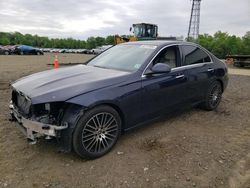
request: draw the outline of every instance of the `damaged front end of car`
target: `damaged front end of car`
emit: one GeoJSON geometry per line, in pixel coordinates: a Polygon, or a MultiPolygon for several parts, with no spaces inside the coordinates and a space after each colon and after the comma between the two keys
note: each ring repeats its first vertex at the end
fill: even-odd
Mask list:
{"type": "Polygon", "coordinates": [[[60,138],[62,131],[69,129],[69,122],[64,118],[68,107],[70,104],[63,102],[54,102],[46,103],[32,104],[32,100],[27,96],[23,93],[14,89],[13,88],[12,94],[12,98],[9,106],[12,120],[19,122],[16,124],[29,140],[36,142],[38,138],[44,137],[45,139],[60,138]]]}

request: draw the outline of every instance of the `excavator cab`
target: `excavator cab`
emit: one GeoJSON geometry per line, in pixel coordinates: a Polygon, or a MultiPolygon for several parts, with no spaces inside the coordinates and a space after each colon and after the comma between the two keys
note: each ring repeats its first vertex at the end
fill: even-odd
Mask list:
{"type": "Polygon", "coordinates": [[[158,35],[158,26],[154,24],[143,23],[139,23],[137,24],[133,24],[131,29],[129,30],[131,31],[133,27],[133,32],[135,37],[139,40],[149,40],[156,39],[158,35]]]}
{"type": "Polygon", "coordinates": [[[117,44],[128,42],[136,41],[151,40],[177,40],[177,38],[173,36],[167,37],[159,37],[158,34],[158,26],[154,24],[146,23],[136,23],[138,24],[133,24],[131,28],[130,26],[130,32],[133,32],[133,36],[123,36],[115,35],[114,38],[114,43],[117,44]]]}

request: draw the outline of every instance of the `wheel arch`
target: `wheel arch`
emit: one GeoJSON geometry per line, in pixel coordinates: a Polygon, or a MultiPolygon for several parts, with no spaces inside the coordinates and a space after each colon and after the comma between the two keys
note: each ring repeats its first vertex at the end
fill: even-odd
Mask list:
{"type": "MultiPolygon", "coordinates": [[[[117,141],[121,133],[122,115],[121,109],[118,106],[111,103],[98,103],[97,105],[93,105],[90,107],[86,108],[81,116],[82,118],[78,119],[79,125],[77,122],[77,125],[72,132],[71,137],[72,142],[71,143],[71,147],[78,155],[82,157],[86,157],[92,159],[99,157],[110,151],[113,147],[117,141]],[[107,116],[103,113],[101,123],[98,119],[96,123],[94,119],[94,126],[88,123],[91,119],[95,117],[102,112],[111,113],[111,118],[117,117],[115,118],[121,117],[115,125],[117,128],[115,129],[111,127],[113,133],[107,131],[111,128],[107,128],[112,124],[105,124],[111,120],[106,118],[107,116]],[[83,136],[84,132],[84,127],[87,127],[91,129],[87,129],[90,134],[87,138],[83,136]],[[104,143],[102,148],[101,144],[102,141],[97,141],[102,138],[102,134],[106,141],[106,145],[104,143]],[[108,143],[104,135],[110,135],[113,137],[109,137],[110,142],[108,143]],[[91,139],[90,143],[84,144],[84,143],[91,139]],[[93,151],[91,151],[94,143],[95,147],[93,151]],[[96,125],[100,127],[96,130],[96,125]],[[103,115],[106,116],[103,120],[103,115]],[[105,121],[107,120],[107,122],[102,122],[105,121]],[[103,128],[106,126],[104,130],[103,128]],[[99,146],[97,146],[99,142],[99,146]],[[91,145],[89,149],[89,145],[91,145]]],[[[114,118],[112,121],[110,122],[114,122],[114,118]]]]}
{"type": "Polygon", "coordinates": [[[221,86],[222,92],[224,92],[224,84],[222,80],[218,79],[215,80],[219,82],[221,86]]]}
{"type": "Polygon", "coordinates": [[[122,133],[125,127],[125,116],[121,108],[116,104],[109,102],[100,102],[102,103],[95,104],[91,106],[91,107],[86,110],[89,110],[95,108],[99,106],[108,106],[112,108],[117,111],[120,116],[122,124],[121,126],[122,130],[122,133]]]}
{"type": "Polygon", "coordinates": [[[60,141],[61,149],[62,151],[67,152],[71,151],[72,147],[72,136],[74,132],[75,128],[76,125],[80,118],[86,111],[90,110],[99,106],[103,106],[105,105],[110,107],[117,111],[117,112],[120,116],[122,124],[121,126],[121,130],[122,134],[124,132],[125,124],[125,119],[124,114],[120,107],[118,105],[111,102],[104,101],[102,102],[96,103],[89,106],[85,106],[77,104],[71,103],[68,104],[65,110],[65,112],[64,117],[62,121],[64,121],[68,122],[70,126],[65,130],[61,132],[61,137],[60,141]]]}

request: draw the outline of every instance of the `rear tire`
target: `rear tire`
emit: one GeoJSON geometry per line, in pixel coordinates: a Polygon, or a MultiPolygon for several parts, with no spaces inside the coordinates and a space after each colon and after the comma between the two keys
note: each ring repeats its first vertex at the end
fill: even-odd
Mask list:
{"type": "Polygon", "coordinates": [[[206,110],[210,111],[215,110],[218,106],[221,100],[222,96],[222,87],[220,82],[218,81],[216,81],[212,83],[209,87],[205,97],[205,101],[202,105],[201,107],[206,110]]]}
{"type": "Polygon", "coordinates": [[[81,117],[77,123],[75,130],[73,134],[73,147],[75,152],[80,156],[85,158],[94,159],[102,156],[110,151],[116,143],[121,133],[121,119],[117,111],[113,109],[113,108],[109,106],[103,105],[104,106],[99,106],[92,109],[88,111],[81,117]]]}

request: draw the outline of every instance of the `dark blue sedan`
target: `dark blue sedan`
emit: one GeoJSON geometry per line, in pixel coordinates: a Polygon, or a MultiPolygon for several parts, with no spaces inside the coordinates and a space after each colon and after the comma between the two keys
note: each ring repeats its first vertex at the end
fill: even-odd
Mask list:
{"type": "Polygon", "coordinates": [[[226,65],[205,49],[196,44],[186,42],[170,41],[144,41],[120,44],[111,48],[92,59],[85,65],[80,65],[37,73],[21,79],[12,84],[13,89],[10,107],[13,120],[17,120],[19,126],[27,138],[35,142],[40,136],[47,139],[56,138],[65,152],[73,150],[82,157],[95,158],[99,157],[110,151],[117,141],[121,133],[177,110],[198,105],[206,110],[213,110],[217,108],[228,82],[228,75],[226,65]]]}
{"type": "Polygon", "coordinates": [[[42,55],[44,54],[43,51],[40,50],[40,49],[32,47],[33,46],[21,45],[20,46],[16,46],[13,53],[15,54],[22,55],[42,55]]]}

